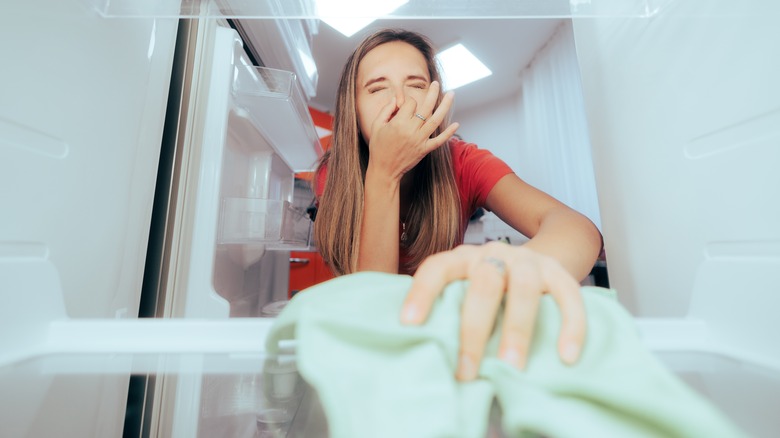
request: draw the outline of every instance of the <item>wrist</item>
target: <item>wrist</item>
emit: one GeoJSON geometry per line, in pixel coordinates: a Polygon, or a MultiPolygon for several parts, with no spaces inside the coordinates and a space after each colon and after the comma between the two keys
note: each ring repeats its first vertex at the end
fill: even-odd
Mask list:
{"type": "Polygon", "coordinates": [[[370,161],[366,171],[365,182],[366,189],[372,186],[376,186],[385,190],[395,191],[399,188],[402,175],[395,175],[378,166],[372,166],[370,161]]]}

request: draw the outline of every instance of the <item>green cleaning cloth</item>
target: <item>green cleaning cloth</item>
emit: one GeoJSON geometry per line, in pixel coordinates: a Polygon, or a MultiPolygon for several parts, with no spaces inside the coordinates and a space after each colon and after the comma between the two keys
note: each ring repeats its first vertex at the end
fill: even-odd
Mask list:
{"type": "Polygon", "coordinates": [[[662,366],[642,345],[630,315],[611,297],[609,289],[582,287],[588,319],[588,337],[577,365],[567,366],[560,361],[556,347],[561,318],[556,303],[548,294],[542,298],[528,362],[522,372],[496,358],[500,333],[499,319],[480,366],[479,379],[464,383],[454,379],[458,353],[460,308],[468,283],[452,282],[437,301],[425,325],[408,327],[399,323],[400,308],[413,279],[408,276],[374,273],[358,273],[334,279],[298,293],[282,312],[272,328],[266,349],[275,355],[280,340],[297,339],[297,367],[302,377],[316,390],[326,415],[330,437],[485,437],[492,402],[497,399],[501,409],[503,433],[508,436],[595,437],[744,437],[729,420],[662,366]]]}

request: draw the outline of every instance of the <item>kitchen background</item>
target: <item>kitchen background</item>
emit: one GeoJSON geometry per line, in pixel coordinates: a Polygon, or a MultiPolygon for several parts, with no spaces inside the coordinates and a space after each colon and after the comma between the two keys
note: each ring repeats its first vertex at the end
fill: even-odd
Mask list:
{"type": "MultiPolygon", "coordinates": [[[[536,19],[408,20],[378,20],[349,38],[323,23],[312,40],[311,55],[317,66],[318,78],[316,93],[308,103],[324,147],[328,147],[338,79],[347,57],[362,38],[374,30],[385,27],[398,27],[423,32],[441,50],[459,42],[468,48],[490,68],[493,74],[457,89],[452,120],[462,123],[458,133],[462,138],[489,150],[509,164],[520,177],[586,215],[600,228],[598,203],[571,22],[567,19],[536,19]],[[507,43],[512,45],[511,57],[506,52],[507,43]]],[[[500,239],[521,245],[527,238],[507,225],[491,212],[470,221],[464,243],[477,244],[500,239]]],[[[296,184],[296,207],[303,209],[310,207],[313,196],[303,179],[296,184]]],[[[295,277],[300,268],[292,264],[290,290],[296,290],[302,283],[295,277]]],[[[261,22],[242,23],[246,27],[262,26],[261,22]]],[[[601,259],[599,269],[604,270],[606,261],[601,259]]],[[[300,260],[300,254],[294,254],[293,259],[300,260]]]]}
{"type": "MultiPolygon", "coordinates": [[[[312,54],[319,71],[318,91],[309,103],[315,112],[331,112],[335,105],[336,88],[341,69],[348,55],[364,35],[381,27],[401,27],[425,33],[442,50],[458,42],[467,47],[491,69],[494,74],[457,89],[452,119],[461,123],[458,135],[491,151],[509,164],[519,176],[583,213],[600,226],[596,192],[579,75],[570,19],[497,19],[449,20],[379,20],[349,39],[323,23],[312,43],[312,54]],[[505,49],[511,43],[512,53],[508,56],[505,49]]],[[[468,242],[475,243],[506,236],[514,242],[523,242],[523,237],[489,213],[469,229],[468,242]]],[[[326,118],[314,117],[315,124],[326,118]]]]}

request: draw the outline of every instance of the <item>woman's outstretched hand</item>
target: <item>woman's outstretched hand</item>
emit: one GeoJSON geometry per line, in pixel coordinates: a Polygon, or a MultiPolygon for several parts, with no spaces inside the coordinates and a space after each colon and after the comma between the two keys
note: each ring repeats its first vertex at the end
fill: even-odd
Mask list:
{"type": "Polygon", "coordinates": [[[392,178],[399,179],[417,164],[429,153],[445,143],[456,131],[459,126],[456,122],[451,124],[435,137],[430,137],[443,122],[453,103],[454,95],[451,91],[444,95],[440,104],[436,107],[440,86],[435,80],[429,86],[422,103],[418,104],[414,98],[407,97],[399,107],[395,97],[381,110],[372,124],[369,145],[371,164],[376,165],[388,172],[392,178]]]}
{"type": "Polygon", "coordinates": [[[541,296],[547,292],[555,299],[561,311],[562,323],[558,344],[559,355],[566,364],[573,364],[578,360],[586,335],[586,317],[579,283],[554,259],[521,246],[513,246],[498,242],[492,242],[480,246],[462,245],[452,250],[429,256],[418,269],[402,309],[401,322],[407,324],[421,324],[426,320],[435,300],[447,284],[455,280],[468,279],[470,283],[462,307],[459,361],[456,376],[459,380],[472,380],[477,376],[484,350],[493,328],[502,300],[506,296],[499,352],[499,358],[520,369],[524,368],[530,348],[537,313],[541,296]]]}

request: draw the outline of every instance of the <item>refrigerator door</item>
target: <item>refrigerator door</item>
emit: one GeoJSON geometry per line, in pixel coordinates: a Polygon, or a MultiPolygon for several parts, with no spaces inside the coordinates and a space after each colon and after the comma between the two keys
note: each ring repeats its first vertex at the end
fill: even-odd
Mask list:
{"type": "Polygon", "coordinates": [[[202,20],[198,26],[198,48],[202,61],[194,71],[186,113],[191,116],[184,139],[189,158],[182,166],[182,192],[180,215],[177,223],[179,240],[175,241],[176,257],[173,266],[169,316],[220,318],[231,316],[260,316],[264,305],[278,299],[286,299],[287,282],[288,260],[285,250],[308,247],[310,221],[303,211],[293,207],[294,171],[313,169],[322,150],[296,76],[289,72],[253,66],[244,51],[242,42],[236,31],[222,25],[216,20],[202,20]]]}
{"type": "MultiPolygon", "coordinates": [[[[79,0],[4,1],[0,15],[0,52],[3,58],[0,70],[0,300],[0,363],[14,362],[14,358],[34,354],[49,334],[49,321],[70,318],[134,318],[138,311],[162,133],[177,30],[177,19],[118,19],[111,22],[85,9],[79,0]]],[[[53,375],[42,375],[21,364],[3,368],[0,386],[0,436],[55,436],[108,437],[122,434],[129,375],[117,375],[65,380],[53,375]],[[63,402],[74,408],[68,411],[60,410],[63,402]]]]}
{"type": "MultiPolygon", "coordinates": [[[[78,0],[58,1],[38,0],[5,4],[0,19],[0,50],[4,59],[0,77],[0,185],[0,259],[22,265],[32,260],[45,260],[54,265],[63,287],[63,296],[69,317],[129,317],[137,314],[167,98],[177,26],[176,19],[120,19],[109,21],[84,10],[78,0]]],[[[3,312],[19,312],[5,307],[3,312]]]]}

